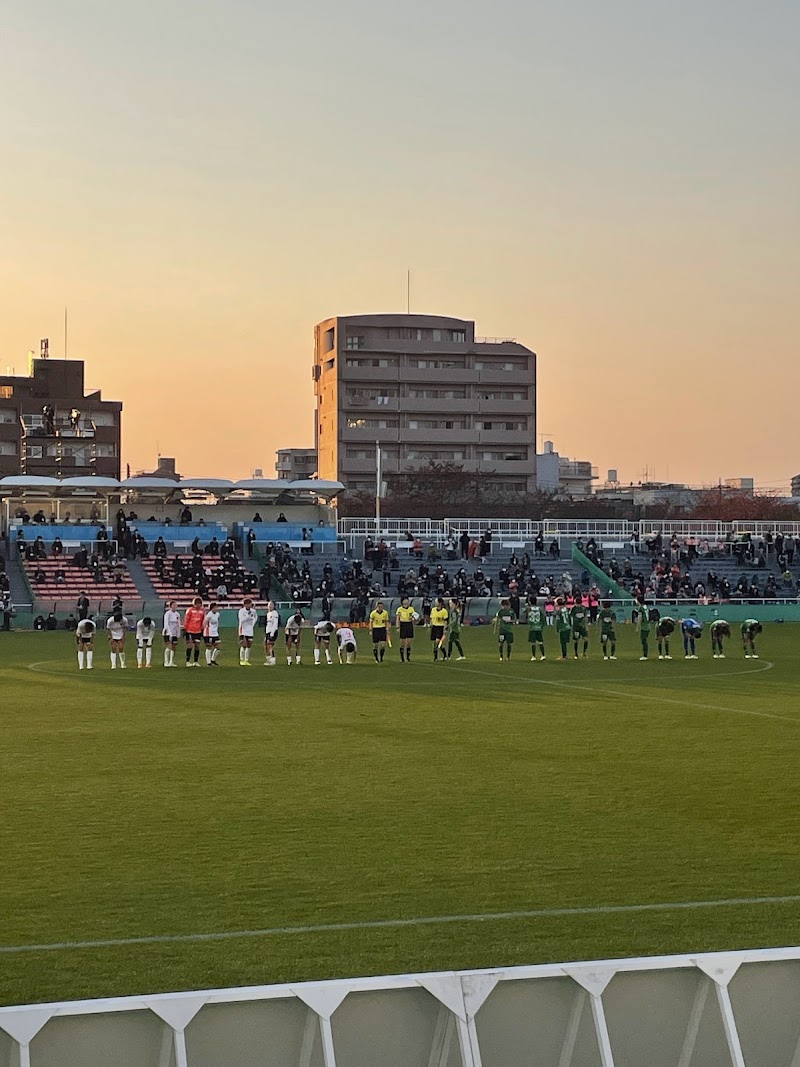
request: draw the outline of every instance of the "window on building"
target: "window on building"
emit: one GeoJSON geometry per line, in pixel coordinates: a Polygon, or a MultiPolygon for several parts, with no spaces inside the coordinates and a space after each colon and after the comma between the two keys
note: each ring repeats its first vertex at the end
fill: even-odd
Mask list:
{"type": "Polygon", "coordinates": [[[459,343],[466,343],[466,331],[462,330],[450,330],[449,333],[449,337],[452,342],[459,343]]]}
{"type": "Polygon", "coordinates": [[[12,385],[0,385],[0,399],[9,399],[13,398],[13,394],[14,390],[12,385]]]}
{"type": "Polygon", "coordinates": [[[481,455],[482,460],[486,462],[499,461],[521,461],[526,459],[526,452],[514,451],[483,451],[481,455]]]}
{"type": "Polygon", "coordinates": [[[330,370],[334,368],[335,364],[335,359],[331,358],[325,362],[325,369],[330,370]]]}
{"type": "Polygon", "coordinates": [[[28,446],[27,450],[27,454],[28,458],[33,459],[43,459],[43,446],[39,445],[34,446],[28,446]]]}
{"type": "Polygon", "coordinates": [[[6,409],[0,409],[0,424],[14,424],[17,420],[16,413],[12,410],[6,409]]]}
{"type": "Polygon", "coordinates": [[[441,342],[443,338],[441,329],[432,329],[432,338],[434,342],[441,342]]]}
{"type": "Polygon", "coordinates": [[[99,458],[110,458],[116,456],[116,445],[112,444],[98,444],[96,447],[96,453],[99,458]]]}
{"type": "Polygon", "coordinates": [[[0,455],[9,456],[17,456],[17,446],[16,442],[6,441],[0,441],[0,455]]]}
{"type": "Polygon", "coordinates": [[[328,352],[333,350],[335,346],[335,332],[334,328],[330,328],[324,332],[324,351],[328,352]]]}
{"type": "Polygon", "coordinates": [[[365,347],[365,339],[363,335],[355,335],[347,334],[345,344],[346,349],[351,350],[361,349],[365,347]]]}
{"type": "Polygon", "coordinates": [[[406,458],[409,460],[434,460],[437,462],[461,461],[465,458],[463,450],[421,449],[411,449],[406,452],[406,458]]]}
{"type": "Polygon", "coordinates": [[[109,411],[98,411],[94,412],[85,412],[86,416],[97,426],[104,426],[104,427],[117,425],[116,424],[114,413],[109,411]]]}

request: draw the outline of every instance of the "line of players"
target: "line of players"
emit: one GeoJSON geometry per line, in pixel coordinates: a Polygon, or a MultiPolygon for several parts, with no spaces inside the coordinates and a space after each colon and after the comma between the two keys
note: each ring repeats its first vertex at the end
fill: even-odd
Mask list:
{"type": "MultiPolygon", "coordinates": [[[[589,655],[589,623],[597,621],[604,660],[616,660],[617,640],[616,628],[618,619],[610,601],[605,601],[595,616],[587,606],[577,603],[570,609],[560,597],[556,602],[554,624],[559,642],[562,660],[568,660],[571,642],[574,660],[589,655]]],[[[638,600],[633,614],[641,645],[640,662],[649,659],[651,633],[654,628],[659,660],[671,660],[671,637],[679,629],[686,659],[698,659],[696,645],[703,632],[702,623],[692,617],[676,620],[669,616],[661,616],[657,608],[648,608],[643,600],[638,600]]],[[[515,629],[519,622],[508,600],[502,600],[493,624],[498,640],[499,659],[511,659],[515,629]]],[[[546,659],[544,640],[545,612],[532,600],[528,605],[523,622],[527,622],[532,661],[546,659]]],[[[719,619],[710,624],[710,633],[713,659],[725,658],[724,643],[733,633],[727,620],[719,619]]],[[[764,627],[756,620],[748,619],[741,623],[741,638],[745,658],[757,658],[756,639],[764,627]]]]}
{"type": "MultiPolygon", "coordinates": [[[[206,611],[201,597],[196,597],[182,618],[174,601],[169,602],[163,617],[164,668],[174,668],[181,632],[185,639],[185,667],[199,667],[200,651],[204,646],[206,665],[217,668],[221,644],[219,607],[213,600],[206,611]]],[[[571,642],[575,659],[589,656],[589,622],[598,622],[604,660],[617,660],[617,615],[606,600],[594,619],[589,608],[578,603],[570,609],[561,600],[556,606],[554,622],[563,661],[567,659],[571,642]]],[[[672,660],[670,640],[679,626],[686,659],[697,659],[696,643],[704,631],[701,623],[692,617],[676,621],[639,601],[634,612],[644,662],[649,658],[651,632],[654,627],[659,659],[672,660]]],[[[456,648],[459,662],[465,659],[461,640],[462,610],[458,600],[438,598],[431,610],[430,635],[434,661],[451,659],[456,648]]],[[[335,633],[339,663],[355,663],[358,645],[352,628],[323,620],[314,625],[314,664],[332,664],[331,641],[335,633]]],[[[239,666],[250,667],[258,615],[250,598],[245,599],[238,615],[239,666]]],[[[401,662],[411,662],[415,627],[421,618],[405,596],[395,614],[401,662]]],[[[507,600],[503,600],[493,622],[501,662],[511,658],[518,619],[507,600]]],[[[126,669],[125,640],[131,624],[118,610],[106,622],[112,669],[126,669]]],[[[369,616],[374,662],[383,663],[387,647],[391,647],[389,614],[381,600],[369,616]]],[[[546,659],[544,639],[545,612],[532,600],[525,611],[532,661],[546,659]]],[[[147,615],[136,623],[137,668],[151,669],[156,625],[147,615]]],[[[301,641],[304,617],[299,609],[292,613],[283,629],[287,665],[301,664],[301,641]]],[[[92,669],[96,624],[88,618],[79,622],[76,633],[79,669],[92,669]]],[[[281,626],[280,616],[273,601],[268,603],[265,624],[265,666],[275,666],[281,626]]],[[[740,624],[744,658],[758,658],[755,642],[763,627],[757,620],[749,619],[740,624]]],[[[732,635],[730,624],[720,618],[710,625],[713,658],[725,658],[724,643],[732,635]]]]}
{"type": "MultiPolygon", "coordinates": [[[[204,648],[207,667],[218,667],[221,644],[219,605],[212,601],[205,610],[202,598],[196,596],[182,618],[175,601],[168,602],[163,618],[164,668],[177,668],[176,656],[182,633],[185,640],[185,667],[190,668],[200,667],[200,651],[204,648]]],[[[330,649],[332,634],[336,634],[338,660],[351,665],[356,659],[357,645],[355,635],[349,626],[336,627],[330,621],[320,621],[314,627],[314,663],[320,664],[323,654],[328,665],[333,663],[330,649]]],[[[126,669],[126,637],[133,627],[125,615],[118,611],[108,618],[105,627],[109,643],[111,669],[126,669]]],[[[245,667],[251,667],[251,653],[259,618],[251,598],[246,598],[238,614],[239,665],[245,667]]],[[[145,616],[135,624],[138,669],[151,669],[153,645],[158,629],[152,617],[145,616]]],[[[76,630],[78,670],[93,669],[94,641],[98,627],[92,619],[80,620],[76,630]]],[[[301,664],[301,638],[304,616],[298,609],[289,618],[284,628],[287,665],[301,664]]],[[[275,652],[281,627],[280,616],[273,602],[267,605],[265,637],[265,666],[274,666],[277,662],[275,652]]]]}

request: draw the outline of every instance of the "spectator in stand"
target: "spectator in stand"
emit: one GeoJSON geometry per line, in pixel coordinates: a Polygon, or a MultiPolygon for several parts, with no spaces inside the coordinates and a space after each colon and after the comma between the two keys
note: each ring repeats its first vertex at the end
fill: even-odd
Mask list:
{"type": "Polygon", "coordinates": [[[422,559],[423,557],[424,548],[422,540],[417,536],[413,541],[412,550],[414,557],[418,559],[422,559]]]}
{"type": "Polygon", "coordinates": [[[34,571],[33,580],[34,584],[42,584],[46,582],[46,576],[44,571],[39,567],[34,571]]]}
{"type": "Polygon", "coordinates": [[[470,537],[467,531],[462,531],[462,532],[459,538],[460,551],[461,559],[469,559],[469,553],[470,537]]]}
{"type": "Polygon", "coordinates": [[[791,568],[793,566],[796,549],[796,541],[791,535],[787,535],[784,539],[784,544],[783,548],[787,558],[788,567],[791,568]]]}
{"type": "Polygon", "coordinates": [[[276,522],[281,523],[287,523],[287,519],[284,513],[281,511],[278,516],[276,522]]]}
{"type": "Polygon", "coordinates": [[[204,550],[205,554],[215,558],[219,556],[220,548],[218,540],[216,536],[213,536],[211,540],[206,545],[204,550]]]}
{"type": "Polygon", "coordinates": [[[554,560],[560,558],[560,548],[559,543],[557,538],[553,538],[550,545],[549,552],[550,557],[554,560]]]}
{"type": "Polygon", "coordinates": [[[56,537],[53,541],[51,547],[51,553],[53,557],[57,557],[62,555],[64,550],[62,541],[61,541],[60,537],[56,537]]]}
{"type": "Polygon", "coordinates": [[[180,525],[187,525],[191,524],[192,520],[192,512],[188,506],[184,506],[180,513],[179,521],[180,525]]]}
{"type": "Polygon", "coordinates": [[[76,606],[79,622],[87,618],[88,618],[90,603],[86,594],[83,590],[79,596],[76,606]]]}
{"type": "Polygon", "coordinates": [[[248,558],[252,558],[254,553],[254,548],[257,538],[256,532],[251,527],[248,531],[246,540],[247,542],[247,550],[248,558]]]}

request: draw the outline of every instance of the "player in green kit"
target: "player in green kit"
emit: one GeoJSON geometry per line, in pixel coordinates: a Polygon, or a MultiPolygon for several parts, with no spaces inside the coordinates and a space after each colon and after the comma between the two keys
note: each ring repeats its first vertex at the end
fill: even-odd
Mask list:
{"type": "Polygon", "coordinates": [[[616,660],[616,645],[617,639],[615,629],[617,618],[610,601],[604,601],[599,615],[600,631],[600,637],[604,660],[616,660]]]}
{"type": "Polygon", "coordinates": [[[656,634],[658,650],[658,659],[671,660],[670,649],[670,637],[676,628],[676,624],[675,620],[668,616],[663,616],[659,621],[656,628],[656,634]]]}
{"type": "Polygon", "coordinates": [[[572,629],[572,622],[570,610],[566,605],[562,597],[556,600],[555,623],[561,648],[561,660],[567,660],[568,656],[568,646],[572,629]]]}
{"type": "Polygon", "coordinates": [[[451,599],[449,603],[449,612],[448,621],[446,627],[447,649],[446,658],[451,660],[454,646],[457,648],[459,654],[457,660],[464,660],[465,658],[462,646],[460,641],[461,623],[461,608],[457,600],[451,599]]]}
{"type": "Polygon", "coordinates": [[[527,610],[528,634],[528,642],[531,647],[531,661],[536,661],[536,648],[539,648],[541,661],[546,658],[543,639],[544,613],[534,598],[529,604],[527,610]]]}
{"type": "Polygon", "coordinates": [[[649,652],[649,640],[651,625],[649,611],[642,597],[637,602],[636,613],[637,611],[637,626],[641,642],[642,654],[639,661],[647,661],[649,652]]]}
{"type": "Polygon", "coordinates": [[[756,652],[755,643],[755,639],[763,630],[762,624],[753,619],[748,619],[743,622],[741,626],[741,632],[745,658],[759,658],[756,652]]]}
{"type": "Polygon", "coordinates": [[[578,653],[579,645],[582,641],[582,656],[587,658],[589,643],[587,625],[588,627],[589,614],[588,609],[579,602],[574,605],[570,612],[571,619],[574,654],[575,659],[579,658],[578,653]]]}
{"type": "Polygon", "coordinates": [[[731,629],[726,620],[718,619],[710,627],[710,632],[712,651],[712,658],[725,658],[723,645],[725,639],[731,637],[731,629]]]}
{"type": "Polygon", "coordinates": [[[516,623],[516,617],[510,606],[509,600],[502,600],[497,614],[494,621],[493,626],[498,635],[499,660],[503,661],[505,648],[506,659],[510,661],[514,638],[514,627],[516,623]]]}

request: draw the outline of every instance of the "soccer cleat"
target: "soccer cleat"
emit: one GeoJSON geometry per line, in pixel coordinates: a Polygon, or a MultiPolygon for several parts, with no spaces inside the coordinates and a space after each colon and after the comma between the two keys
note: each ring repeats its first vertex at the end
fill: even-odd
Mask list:
{"type": "Polygon", "coordinates": [[[193,665],[191,663],[187,661],[185,664],[186,669],[187,668],[189,668],[193,665]]]}
{"type": "Polygon", "coordinates": [[[463,661],[467,658],[463,655],[461,656],[456,657],[456,661],[463,661]]]}
{"type": "Polygon", "coordinates": [[[642,656],[638,659],[640,659],[640,661],[645,661],[649,658],[646,656],[642,656]]]}
{"type": "Polygon", "coordinates": [[[751,656],[751,658],[758,659],[759,657],[756,653],[752,653],[751,656]]]}
{"type": "Polygon", "coordinates": [[[535,655],[531,656],[531,662],[536,662],[536,656],[535,655]]]}
{"type": "Polygon", "coordinates": [[[723,659],[726,658],[724,653],[720,653],[718,656],[719,659],[723,659]]]}
{"type": "Polygon", "coordinates": [[[616,655],[612,655],[611,657],[610,655],[610,660],[614,661],[617,660],[617,656],[616,655]]]}
{"type": "Polygon", "coordinates": [[[664,658],[665,657],[661,654],[659,654],[658,657],[659,660],[663,660],[664,658]]]}
{"type": "Polygon", "coordinates": [[[666,655],[665,658],[667,660],[672,660],[673,657],[670,655],[666,655]]]}
{"type": "Polygon", "coordinates": [[[603,658],[604,661],[606,661],[610,658],[606,655],[604,655],[603,658]]]}

